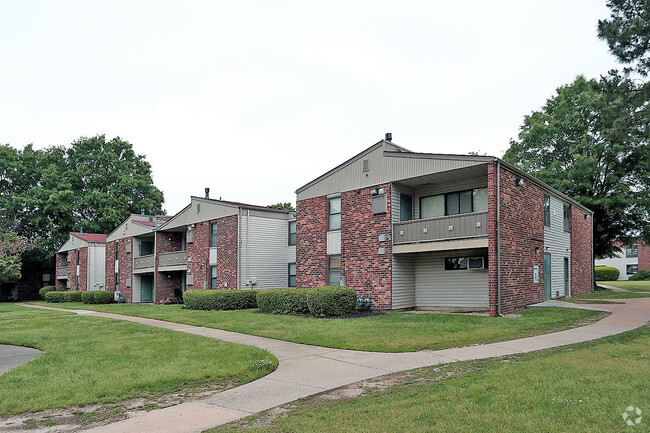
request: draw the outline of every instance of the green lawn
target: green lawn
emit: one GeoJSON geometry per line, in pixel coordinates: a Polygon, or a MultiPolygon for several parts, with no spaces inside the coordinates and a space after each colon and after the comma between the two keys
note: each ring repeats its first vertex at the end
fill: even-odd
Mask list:
{"type": "Polygon", "coordinates": [[[600,282],[597,282],[607,285],[635,292],[641,291],[642,292],[650,292],[650,281],[604,281],[600,282]]]}
{"type": "Polygon", "coordinates": [[[649,426],[650,398],[648,394],[648,373],[650,369],[650,327],[646,327],[602,340],[554,350],[492,360],[474,361],[412,371],[410,376],[384,391],[368,388],[363,396],[352,399],[333,401],[315,397],[293,404],[289,411],[271,421],[264,414],[209,430],[213,433],[245,430],[252,433],[271,432],[352,432],[356,433],[397,432],[438,432],[481,433],[495,431],[509,433],[568,432],[648,432],[649,426]],[[628,427],[621,416],[629,405],[643,410],[641,425],[628,427]],[[256,424],[257,418],[264,422],[256,424]]]}
{"type": "Polygon", "coordinates": [[[573,296],[573,300],[588,299],[622,299],[633,298],[650,297],[650,294],[631,292],[616,292],[609,290],[598,290],[598,291],[581,295],[573,296]]]}
{"type": "Polygon", "coordinates": [[[39,358],[0,376],[0,416],[101,402],[114,402],[140,396],[159,395],[210,384],[216,387],[249,382],[267,374],[277,366],[277,359],[264,350],[132,323],[76,315],[58,311],[39,310],[7,303],[0,303],[0,343],[34,347],[44,352],[39,358]],[[268,366],[259,369],[259,360],[268,360],[268,366]]]}
{"type": "Polygon", "coordinates": [[[393,313],[345,319],[324,319],[293,316],[260,314],[253,310],[221,311],[204,311],[186,310],[178,305],[115,304],[103,305],[89,305],[77,303],[64,304],[47,304],[63,308],[78,309],[82,308],[215,328],[307,344],[346,349],[389,352],[402,352],[426,349],[438,349],[499,341],[546,333],[576,326],[601,313],[591,311],[556,308],[537,308],[523,311],[520,318],[495,318],[473,315],[443,314],[418,314],[410,312],[393,313]]]}

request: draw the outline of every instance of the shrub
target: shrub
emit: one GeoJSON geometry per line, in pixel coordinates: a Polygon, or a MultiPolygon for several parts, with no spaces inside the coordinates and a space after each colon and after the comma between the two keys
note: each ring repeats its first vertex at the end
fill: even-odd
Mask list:
{"type": "Polygon", "coordinates": [[[54,291],[56,290],[55,286],[44,286],[39,290],[39,294],[43,300],[44,298],[45,300],[45,294],[49,292],[54,291]]]}
{"type": "Polygon", "coordinates": [[[348,287],[336,286],[326,286],[312,290],[307,293],[307,302],[310,314],[317,316],[336,316],[353,313],[355,310],[357,297],[354,289],[348,287]]]}
{"type": "Polygon", "coordinates": [[[87,292],[82,292],[81,296],[83,303],[88,304],[106,304],[114,302],[114,296],[113,292],[107,291],[85,291],[87,292]]]}
{"type": "Polygon", "coordinates": [[[258,307],[256,299],[257,291],[251,290],[199,290],[187,290],[183,296],[185,307],[189,309],[200,310],[234,310],[252,308],[258,307]]]}
{"type": "Polygon", "coordinates": [[[302,289],[289,288],[285,289],[274,289],[258,291],[257,296],[257,301],[258,307],[261,312],[279,314],[300,314],[309,312],[307,301],[307,293],[316,289],[302,289]]]}
{"type": "Polygon", "coordinates": [[[599,266],[594,268],[595,281],[614,281],[618,279],[620,272],[617,268],[606,266],[599,266]]]}
{"type": "Polygon", "coordinates": [[[61,292],[65,294],[65,302],[82,302],[82,291],[69,291],[65,292],[61,292]]]}
{"type": "Polygon", "coordinates": [[[629,277],[630,282],[631,281],[643,281],[650,280],[650,270],[641,270],[629,277]]]}
{"type": "Polygon", "coordinates": [[[52,303],[60,303],[65,302],[65,292],[50,291],[46,293],[45,293],[44,297],[45,301],[52,303]]]}

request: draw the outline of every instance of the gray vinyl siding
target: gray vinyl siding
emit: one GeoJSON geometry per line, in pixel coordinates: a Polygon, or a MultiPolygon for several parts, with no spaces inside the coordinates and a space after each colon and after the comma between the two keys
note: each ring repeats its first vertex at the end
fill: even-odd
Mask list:
{"type": "Polygon", "coordinates": [[[105,244],[91,243],[88,247],[88,258],[87,289],[91,291],[94,290],[99,290],[104,288],[105,280],[105,244]]]}
{"type": "Polygon", "coordinates": [[[416,255],[415,268],[415,302],[417,307],[463,308],[472,309],[487,309],[489,305],[489,283],[487,270],[445,270],[444,263],[445,257],[452,257],[488,254],[486,250],[459,250],[446,252],[422,253],[416,255]]]}
{"type": "Polygon", "coordinates": [[[384,156],[383,149],[390,150],[388,145],[378,146],[366,154],[360,156],[355,160],[320,180],[300,190],[297,194],[297,200],[302,200],[334,193],[391,182],[395,180],[406,179],[423,175],[457,169],[486,163],[484,160],[476,160],[441,158],[392,156],[384,156]],[[363,160],[368,160],[369,171],[363,172],[363,160]]]}
{"type": "Polygon", "coordinates": [[[415,307],[415,272],[416,254],[392,255],[392,309],[398,309],[411,308],[415,307]]]}
{"type": "MultiPolygon", "coordinates": [[[[554,196],[550,196],[550,227],[544,226],[544,239],[545,253],[551,254],[551,292],[552,297],[556,297],[558,291],[560,296],[564,295],[564,258],[571,258],[570,250],[571,246],[571,234],[564,231],[563,216],[563,208],[564,202],[554,196]]],[[[571,268],[569,268],[569,282],[570,280],[571,268]]],[[[539,206],[543,206],[543,202],[540,201],[539,206]]]]}
{"type": "Polygon", "coordinates": [[[288,233],[287,220],[250,216],[250,234],[248,238],[249,246],[247,243],[247,216],[244,212],[240,217],[240,233],[239,237],[240,245],[238,260],[239,278],[238,288],[250,290],[251,286],[246,286],[246,253],[248,247],[248,278],[257,277],[257,283],[252,288],[259,290],[275,288],[283,288],[288,286],[288,233]]]}

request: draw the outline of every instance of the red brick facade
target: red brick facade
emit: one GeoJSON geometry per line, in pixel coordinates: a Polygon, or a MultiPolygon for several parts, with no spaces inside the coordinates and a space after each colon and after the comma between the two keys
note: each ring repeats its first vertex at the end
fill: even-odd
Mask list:
{"type": "Polygon", "coordinates": [[[88,254],[89,249],[86,247],[78,249],[79,263],[79,287],[75,290],[88,291],[88,254]]]}
{"type": "MultiPolygon", "coordinates": [[[[56,267],[57,277],[55,280],[55,286],[57,291],[63,291],[67,290],[66,281],[62,279],[58,279],[58,269],[65,267],[67,270],[68,264],[66,260],[67,253],[56,253],[56,267]]],[[[69,271],[68,276],[69,278],[69,271]]]]}
{"type": "Polygon", "coordinates": [[[210,221],[196,223],[194,228],[188,226],[188,234],[191,229],[194,237],[193,243],[188,241],[187,246],[187,275],[193,275],[193,285],[188,284],[188,289],[198,289],[209,288],[209,250],[210,228],[210,221]]]}
{"type": "Polygon", "coordinates": [[[585,212],[578,208],[572,205],[571,220],[571,260],[570,264],[571,274],[571,295],[589,293],[593,291],[593,270],[592,247],[592,229],[593,219],[590,215],[587,219],[585,212]]]}
{"type": "Polygon", "coordinates": [[[115,254],[116,244],[113,240],[106,243],[105,258],[105,290],[113,292],[115,291],[115,254]]]}
{"type": "Polygon", "coordinates": [[[346,279],[346,285],[355,289],[358,295],[364,298],[371,298],[373,309],[392,309],[392,224],[390,211],[391,207],[391,184],[384,184],[347,192],[341,193],[341,244],[342,274],[346,279]],[[384,188],[387,204],[387,212],[374,215],[372,211],[372,197],[369,190],[373,189],[384,188]],[[386,235],[386,241],[379,241],[379,235],[386,235]],[[384,248],[384,254],[379,254],[379,248],[384,248]]]}
{"type": "MultiPolygon", "coordinates": [[[[163,272],[157,271],[155,279],[155,302],[159,302],[165,298],[174,299],[174,289],[181,289],[182,283],[182,271],[169,271],[163,272]]],[[[155,236],[156,250],[156,263],[159,263],[159,255],[163,253],[182,251],[182,240],[183,234],[180,232],[156,232],[155,236]]]]}
{"type": "Polygon", "coordinates": [[[218,249],[217,256],[217,288],[222,289],[238,289],[237,282],[238,235],[238,216],[234,215],[218,219],[217,245],[218,249]]]}
{"type": "Polygon", "coordinates": [[[326,196],[297,201],[297,212],[296,235],[297,240],[296,255],[297,287],[304,288],[323,286],[327,285],[327,238],[328,202],[326,196]]]}
{"type": "Polygon", "coordinates": [[[638,270],[650,270],[650,246],[646,245],[638,245],[638,270]]]}
{"type": "MultiPolygon", "coordinates": [[[[544,212],[543,199],[544,191],[531,181],[525,181],[521,187],[516,184],[516,180],[519,176],[501,165],[500,182],[500,249],[501,313],[505,314],[524,307],[529,304],[544,301],[544,212]],[[534,266],[539,266],[539,281],[534,284],[533,273],[534,266]]],[[[492,282],[496,283],[498,266],[491,266],[489,270],[490,274],[490,292],[496,294],[496,287],[492,287],[492,282]]],[[[490,243],[489,254],[496,265],[496,238],[490,243]]],[[[496,171],[493,167],[490,172],[494,178],[489,179],[490,190],[496,186],[496,171]]],[[[496,235],[495,221],[490,217],[489,230],[491,237],[496,235]]],[[[496,302],[491,302],[490,314],[496,314],[496,302]]],[[[496,201],[491,205],[496,208],[496,201]]],[[[492,161],[491,166],[497,165],[492,161]]],[[[489,192],[489,196],[496,194],[489,192]]]]}

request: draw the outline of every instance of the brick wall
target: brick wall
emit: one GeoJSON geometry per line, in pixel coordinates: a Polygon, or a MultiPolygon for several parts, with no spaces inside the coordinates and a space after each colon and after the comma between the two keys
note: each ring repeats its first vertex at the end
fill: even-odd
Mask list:
{"type": "Polygon", "coordinates": [[[70,262],[67,264],[68,268],[69,290],[78,290],[77,280],[76,275],[76,269],[78,253],[77,249],[69,251],[70,262]]]}
{"type": "Polygon", "coordinates": [[[217,255],[217,288],[237,289],[237,269],[238,247],[238,215],[233,215],[218,219],[217,246],[218,250],[217,255]],[[227,283],[227,287],[223,286],[227,283]]]}
{"type": "Polygon", "coordinates": [[[392,244],[391,197],[390,184],[384,184],[347,192],[341,193],[341,241],[342,273],[346,278],[346,285],[355,289],[360,296],[372,299],[372,309],[392,309],[392,244]],[[372,215],[372,197],[369,190],[374,188],[384,188],[387,201],[387,212],[383,214],[372,215]],[[386,241],[379,242],[378,235],[386,235],[386,241]],[[377,250],[385,247],[385,254],[380,255],[377,250]]]}
{"type": "Polygon", "coordinates": [[[488,176],[488,245],[489,299],[489,315],[496,316],[498,312],[497,307],[498,298],[497,293],[498,282],[497,271],[497,232],[496,227],[497,189],[496,162],[491,162],[487,164],[488,176]]]}
{"type": "Polygon", "coordinates": [[[587,220],[585,217],[585,212],[572,205],[571,214],[571,261],[570,265],[571,279],[571,295],[589,293],[593,291],[592,272],[593,274],[592,247],[592,230],[593,218],[590,216],[587,220]]]}
{"type": "MultiPolygon", "coordinates": [[[[209,288],[209,284],[204,286],[204,282],[209,281],[208,271],[209,273],[209,242],[210,222],[205,221],[196,224],[193,230],[194,234],[194,241],[187,244],[188,269],[187,273],[193,275],[193,285],[188,285],[188,289],[198,289],[209,288]]],[[[221,228],[218,224],[219,230],[221,228]]]]}
{"type": "Polygon", "coordinates": [[[113,292],[115,291],[115,251],[116,247],[114,241],[106,242],[105,263],[105,290],[113,292]]]}
{"type": "Polygon", "coordinates": [[[638,245],[638,270],[650,270],[650,246],[646,245],[638,245]]]}
{"type": "MultiPolygon", "coordinates": [[[[157,303],[166,298],[174,299],[174,289],[180,289],[182,282],[182,271],[160,272],[157,271],[155,279],[155,297],[154,301],[157,303]]],[[[181,251],[183,234],[180,232],[156,232],[155,236],[156,250],[156,265],[159,261],[159,255],[162,253],[181,251]]]]}
{"type": "Polygon", "coordinates": [[[296,235],[297,239],[296,254],[297,287],[303,288],[323,286],[327,284],[327,252],[326,248],[327,242],[327,196],[321,196],[297,202],[297,214],[296,235]]]}
{"type": "MultiPolygon", "coordinates": [[[[543,190],[530,181],[525,181],[523,186],[516,186],[517,175],[502,166],[501,171],[500,217],[501,287],[501,312],[505,314],[524,307],[529,304],[542,301],[544,297],[544,278],[543,274],[544,248],[543,190]],[[533,269],[535,265],[539,266],[539,283],[533,283],[533,269]],[[539,247],[539,252],[535,254],[535,247],[539,247]]],[[[496,176],[495,163],[490,163],[488,174],[489,193],[488,204],[491,212],[489,220],[490,296],[490,314],[496,314],[496,285],[497,281],[496,250],[496,222],[492,217],[496,212],[496,176]]]]}
{"type": "MultiPolygon", "coordinates": [[[[66,287],[66,280],[61,280],[57,279],[59,267],[63,267],[67,268],[68,266],[66,259],[67,253],[56,253],[56,266],[54,278],[55,278],[55,286],[57,291],[63,291],[67,290],[66,287]]],[[[69,272],[68,275],[69,278],[69,272]]]]}
{"type": "Polygon", "coordinates": [[[76,290],[87,291],[88,289],[88,259],[89,249],[86,247],[79,249],[79,288],[76,290]]]}
{"type": "Polygon", "coordinates": [[[119,285],[120,289],[127,302],[132,302],[132,285],[133,287],[132,269],[133,241],[131,237],[120,239],[118,241],[119,246],[118,251],[119,285]],[[127,254],[127,244],[130,244],[131,248],[131,252],[127,254]],[[127,288],[127,278],[131,280],[129,285],[127,288]]]}

